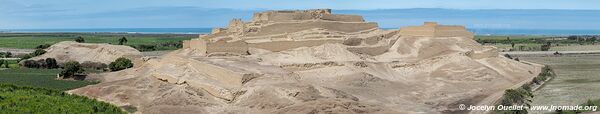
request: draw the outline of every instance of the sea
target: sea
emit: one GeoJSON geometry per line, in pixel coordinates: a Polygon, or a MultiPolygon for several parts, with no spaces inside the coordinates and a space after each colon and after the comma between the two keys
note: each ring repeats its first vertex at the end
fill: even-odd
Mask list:
{"type": "MultiPolygon", "coordinates": [[[[211,32],[212,28],[88,28],[84,29],[0,29],[0,33],[128,33],[151,34],[207,34],[211,32]]],[[[577,35],[600,35],[600,29],[594,30],[587,30],[565,29],[492,29],[487,28],[483,29],[467,29],[477,35],[545,35],[554,36],[577,35]]],[[[393,29],[391,28],[383,28],[386,29],[393,29]]]]}

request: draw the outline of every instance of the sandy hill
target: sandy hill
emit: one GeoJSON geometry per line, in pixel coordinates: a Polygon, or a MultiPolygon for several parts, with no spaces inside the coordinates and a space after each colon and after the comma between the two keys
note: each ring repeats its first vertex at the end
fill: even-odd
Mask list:
{"type": "Polygon", "coordinates": [[[143,56],[139,51],[131,47],[127,46],[119,45],[101,44],[83,43],[79,43],[71,41],[64,41],[55,44],[44,50],[48,51],[44,54],[36,57],[34,57],[29,60],[36,60],[50,58],[55,58],[59,64],[68,61],[74,61],[83,62],[87,61],[94,62],[98,62],[108,64],[113,61],[120,57],[125,57],[134,60],[138,59],[143,56]]]}
{"type": "Polygon", "coordinates": [[[459,112],[456,104],[489,104],[489,99],[494,99],[506,89],[525,81],[528,81],[539,72],[539,66],[530,65],[511,60],[500,56],[493,47],[485,47],[472,40],[473,35],[460,26],[450,26],[427,23],[423,26],[405,27],[398,30],[381,30],[364,21],[361,16],[331,14],[329,10],[297,10],[293,11],[272,11],[257,13],[251,22],[233,21],[228,28],[218,28],[210,35],[184,43],[184,49],[177,50],[156,59],[150,59],[137,68],[105,74],[102,83],[77,89],[70,92],[96,98],[122,106],[135,106],[139,113],[448,113],[459,112]],[[352,23],[362,27],[348,28],[335,24],[352,23]],[[296,25],[287,25],[278,30],[270,28],[282,24],[300,23],[296,25]],[[304,23],[329,23],[324,25],[302,24],[304,23]]]}

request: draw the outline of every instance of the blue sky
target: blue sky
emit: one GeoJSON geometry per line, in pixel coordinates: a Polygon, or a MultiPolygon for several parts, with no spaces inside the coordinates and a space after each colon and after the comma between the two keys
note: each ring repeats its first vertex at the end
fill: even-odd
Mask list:
{"type": "Polygon", "coordinates": [[[557,28],[590,29],[600,24],[593,20],[600,20],[600,13],[599,0],[301,0],[187,0],[60,0],[0,0],[0,29],[47,28],[187,28],[223,26],[232,18],[241,18],[248,19],[256,11],[286,9],[304,9],[327,8],[334,9],[334,13],[362,14],[368,21],[379,22],[381,27],[392,28],[399,26],[414,25],[423,21],[438,21],[450,24],[461,24],[469,27],[510,28],[557,28]],[[561,9],[559,10],[492,10],[490,9],[561,9]],[[412,10],[409,8],[443,8],[441,9],[428,9],[412,10]],[[383,9],[406,9],[404,10],[381,10],[383,9]],[[420,14],[420,12],[429,12],[429,14],[420,14]]]}

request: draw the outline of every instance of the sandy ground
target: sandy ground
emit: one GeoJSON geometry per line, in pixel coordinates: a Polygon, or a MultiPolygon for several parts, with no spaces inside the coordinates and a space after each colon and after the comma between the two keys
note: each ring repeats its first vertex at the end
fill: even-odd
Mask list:
{"type": "Polygon", "coordinates": [[[426,48],[442,42],[456,41],[452,38],[437,38],[437,40],[413,41],[408,38],[399,38],[414,47],[403,47],[415,51],[413,56],[398,56],[400,51],[391,51],[375,58],[346,51],[346,46],[339,44],[329,44],[313,47],[300,48],[279,52],[264,52],[243,56],[205,57],[190,55],[194,50],[184,49],[175,51],[155,59],[151,59],[138,68],[106,74],[102,83],[74,90],[70,92],[104,100],[122,106],[130,105],[138,108],[140,113],[164,113],[168,112],[185,113],[267,113],[290,112],[302,113],[317,112],[352,113],[460,113],[456,108],[457,104],[487,104],[484,99],[494,99],[496,94],[534,76],[539,68],[511,60],[498,55],[475,59],[465,55],[463,50],[471,49],[470,45],[457,45],[446,47],[436,47],[441,53],[426,48]]]}
{"type": "MultiPolygon", "coordinates": [[[[99,75],[101,83],[76,89],[68,92],[95,98],[121,106],[136,107],[139,113],[214,113],[218,114],[273,113],[340,113],[344,114],[367,113],[468,113],[458,109],[459,104],[482,104],[491,105],[488,99],[496,99],[496,95],[537,75],[540,71],[540,66],[528,64],[506,58],[500,55],[495,47],[483,46],[473,40],[472,33],[459,26],[444,26],[429,22],[421,26],[405,27],[409,29],[389,30],[378,29],[375,23],[367,23],[357,16],[355,21],[347,22],[346,15],[331,15],[329,10],[310,10],[302,11],[266,12],[264,16],[285,13],[284,18],[272,18],[276,21],[262,19],[270,19],[257,14],[253,22],[246,23],[234,19],[226,29],[193,41],[189,41],[186,48],[173,51],[166,54],[156,53],[148,53],[144,55],[159,57],[145,57],[133,68],[99,75]],[[203,45],[203,40],[208,40],[209,44],[203,45]],[[327,16],[340,17],[338,19],[327,16]]],[[[101,55],[93,51],[88,55],[101,55]]]]}

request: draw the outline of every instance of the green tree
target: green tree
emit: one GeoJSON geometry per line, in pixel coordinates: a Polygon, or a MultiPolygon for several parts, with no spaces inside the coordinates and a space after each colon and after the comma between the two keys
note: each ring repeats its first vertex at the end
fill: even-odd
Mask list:
{"type": "Polygon", "coordinates": [[[511,46],[513,50],[515,47],[515,43],[511,42],[511,46]]]}
{"type": "Polygon", "coordinates": [[[5,60],[1,59],[0,60],[0,67],[1,69],[2,65],[7,64],[6,67],[7,68],[8,68],[8,64],[5,60]]]}
{"type": "Polygon", "coordinates": [[[30,54],[32,58],[33,57],[38,56],[46,53],[46,51],[42,49],[38,49],[36,50],[32,53],[30,54]]]}
{"type": "Polygon", "coordinates": [[[124,69],[133,67],[133,65],[132,61],[126,58],[122,57],[115,60],[115,61],[110,63],[109,66],[109,68],[113,71],[117,71],[122,70],[124,69]]]}
{"type": "Polygon", "coordinates": [[[127,37],[123,37],[119,39],[119,45],[122,45],[128,42],[129,41],[125,38],[127,37]]]}
{"type": "Polygon", "coordinates": [[[61,71],[60,75],[65,77],[74,76],[74,75],[79,73],[83,73],[84,69],[83,70],[79,62],[75,61],[70,61],[65,63],[64,62],[64,66],[63,71],[61,71]]]}
{"type": "Polygon", "coordinates": [[[8,52],[0,52],[0,58],[7,58],[12,57],[12,53],[7,51],[8,52]]]}
{"type": "Polygon", "coordinates": [[[58,68],[59,67],[56,60],[53,58],[47,58],[46,60],[45,58],[46,66],[49,70],[50,69],[58,68]]]}
{"type": "Polygon", "coordinates": [[[5,57],[8,58],[12,57],[12,53],[7,51],[5,57]]]}
{"type": "Polygon", "coordinates": [[[74,40],[79,43],[84,43],[85,41],[85,39],[83,37],[79,36],[74,40]]]}
{"type": "Polygon", "coordinates": [[[39,45],[34,48],[36,49],[45,49],[51,46],[50,44],[41,44],[43,45],[39,45]]]}
{"type": "Polygon", "coordinates": [[[41,66],[37,61],[31,60],[27,60],[23,62],[21,66],[28,68],[40,68],[41,66]]]}
{"type": "Polygon", "coordinates": [[[26,59],[32,58],[30,54],[27,54],[25,55],[18,60],[19,62],[23,60],[28,60],[26,59]]]}
{"type": "Polygon", "coordinates": [[[551,42],[548,42],[544,45],[543,45],[540,47],[541,51],[548,51],[549,50],[551,46],[551,42]]]}

